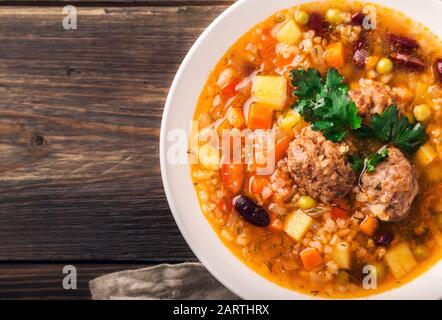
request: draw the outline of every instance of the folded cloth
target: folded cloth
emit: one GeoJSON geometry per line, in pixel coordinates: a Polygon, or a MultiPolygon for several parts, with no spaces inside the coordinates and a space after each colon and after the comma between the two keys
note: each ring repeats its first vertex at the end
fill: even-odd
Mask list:
{"type": "Polygon", "coordinates": [[[199,263],[183,263],[174,265],[166,264],[158,265],[153,267],[119,272],[105,275],[90,281],[89,285],[93,300],[125,299],[150,300],[175,299],[188,300],[194,299],[217,300],[233,300],[240,299],[221,284],[199,263]]]}

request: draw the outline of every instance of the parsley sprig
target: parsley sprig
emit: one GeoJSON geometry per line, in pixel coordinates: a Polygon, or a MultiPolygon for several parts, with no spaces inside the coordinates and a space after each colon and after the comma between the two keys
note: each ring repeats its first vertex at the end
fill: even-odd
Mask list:
{"type": "Polygon", "coordinates": [[[292,85],[296,87],[294,93],[299,99],[293,106],[307,122],[311,122],[313,130],[321,131],[327,139],[336,142],[340,142],[353,130],[360,129],[362,122],[362,118],[358,115],[358,111],[355,104],[348,95],[348,86],[344,83],[343,78],[336,69],[330,68],[324,79],[316,69],[310,68],[308,70],[300,69],[295,69],[291,71],[291,75],[292,85]]]}
{"type": "Polygon", "coordinates": [[[389,157],[389,150],[386,145],[385,145],[376,152],[371,154],[365,158],[358,156],[351,156],[349,160],[355,172],[367,172],[369,173],[375,171],[376,166],[382,161],[389,157]]]}
{"type": "Polygon", "coordinates": [[[377,114],[372,116],[369,125],[362,125],[362,119],[358,114],[357,107],[348,94],[348,86],[344,83],[343,78],[336,69],[331,68],[324,78],[314,67],[307,70],[301,69],[291,70],[291,76],[292,84],[295,88],[294,93],[299,99],[292,107],[297,110],[306,121],[310,122],[313,129],[322,132],[327,139],[336,142],[340,142],[349,134],[353,132],[361,138],[370,138],[379,140],[387,144],[392,144],[406,153],[411,154],[417,151],[419,147],[423,145],[428,138],[423,123],[411,124],[407,118],[399,113],[397,107],[393,105],[386,109],[381,115],[377,114]]]}
{"type": "Polygon", "coordinates": [[[393,105],[386,109],[381,115],[377,114],[373,115],[369,125],[363,125],[357,133],[360,138],[374,138],[387,143],[391,143],[406,153],[411,154],[417,151],[419,147],[423,145],[427,139],[427,136],[424,125],[421,123],[411,124],[407,117],[400,115],[396,106],[393,105]]]}

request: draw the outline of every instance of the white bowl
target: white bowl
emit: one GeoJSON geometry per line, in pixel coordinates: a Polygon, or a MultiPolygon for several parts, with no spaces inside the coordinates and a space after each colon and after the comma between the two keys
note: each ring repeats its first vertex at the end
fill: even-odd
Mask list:
{"type": "MultiPolygon", "coordinates": [[[[220,282],[240,297],[246,299],[312,299],[312,297],[279,286],[265,279],[250,269],[231,253],[222,243],[204,216],[199,205],[191,178],[189,164],[170,164],[167,160],[168,149],[173,143],[167,139],[173,137],[173,129],[182,129],[189,135],[191,122],[199,96],[211,71],[229,48],[247,31],[277,11],[310,1],[300,0],[240,0],[225,11],[208,27],[191,48],[178,71],[171,87],[164,110],[160,138],[160,157],[163,182],[168,201],[176,222],[185,239],[197,257],[220,282]]],[[[367,299],[442,299],[442,261],[413,281],[399,288],[369,297],[367,299]]],[[[398,0],[372,0],[372,2],[396,9],[429,27],[437,36],[442,37],[442,24],[440,18],[442,11],[442,2],[437,0],[418,1],[398,0]]],[[[181,142],[187,145],[187,141],[181,142]]]]}

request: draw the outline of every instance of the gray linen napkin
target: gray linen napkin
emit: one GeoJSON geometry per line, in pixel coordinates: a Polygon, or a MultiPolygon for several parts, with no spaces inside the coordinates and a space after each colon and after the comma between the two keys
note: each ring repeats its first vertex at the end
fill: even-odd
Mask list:
{"type": "Polygon", "coordinates": [[[93,300],[127,299],[134,300],[156,300],[169,299],[188,300],[192,299],[219,300],[233,300],[240,299],[221,284],[199,263],[183,263],[174,265],[164,264],[142,269],[125,271],[105,275],[90,281],[89,285],[93,300]]]}

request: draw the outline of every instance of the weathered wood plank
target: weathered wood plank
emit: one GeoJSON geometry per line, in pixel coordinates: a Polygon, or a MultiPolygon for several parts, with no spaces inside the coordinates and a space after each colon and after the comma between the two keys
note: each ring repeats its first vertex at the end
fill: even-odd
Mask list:
{"type": "Polygon", "coordinates": [[[0,0],[0,4],[11,5],[29,4],[30,5],[40,5],[73,4],[71,5],[79,4],[84,6],[89,4],[98,6],[99,5],[108,6],[109,4],[114,5],[129,6],[133,5],[158,6],[189,6],[193,5],[204,6],[211,6],[231,4],[237,0],[72,0],[74,1],[68,0],[0,0]]]}
{"type": "Polygon", "coordinates": [[[175,261],[194,259],[174,223],[163,192],[159,169],[158,142],[161,117],[166,94],[180,62],[198,35],[227,6],[183,6],[185,7],[79,8],[78,29],[66,31],[62,27],[62,14],[59,7],[0,7],[0,260],[86,260],[175,261]]]}
{"type": "Polygon", "coordinates": [[[146,267],[146,265],[138,264],[74,264],[77,272],[77,289],[67,290],[63,288],[62,282],[64,277],[63,270],[64,264],[0,264],[0,299],[90,299],[90,293],[88,284],[90,280],[105,274],[121,271],[146,267]]]}

